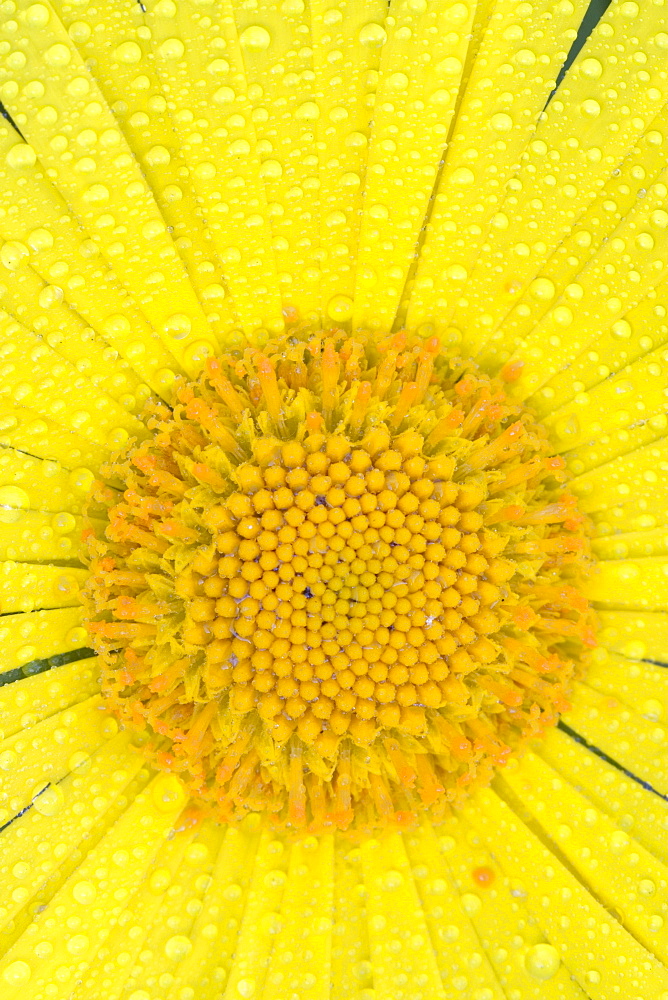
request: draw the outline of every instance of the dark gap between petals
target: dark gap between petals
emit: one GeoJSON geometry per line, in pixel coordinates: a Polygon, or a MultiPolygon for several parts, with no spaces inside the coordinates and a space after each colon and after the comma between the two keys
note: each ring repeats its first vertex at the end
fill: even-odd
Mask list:
{"type": "Polygon", "coordinates": [[[21,137],[25,141],[24,137],[21,132],[16,123],[11,116],[7,110],[2,102],[0,100],[0,113],[11,125],[21,137]]]}
{"type": "Polygon", "coordinates": [[[94,650],[88,647],[84,647],[55,655],[48,658],[32,660],[22,666],[0,674],[0,687],[7,685],[70,663],[78,660],[92,657],[96,655],[94,650]]]}
{"type": "Polygon", "coordinates": [[[664,800],[668,802],[668,796],[661,793],[647,782],[639,777],[619,763],[603,751],[590,742],[561,720],[558,723],[558,728],[576,742],[583,746],[588,750],[638,784],[646,790],[651,792],[664,800]]]}
{"type": "Polygon", "coordinates": [[[557,77],[554,89],[549,96],[545,107],[547,107],[561,84],[568,70],[580,52],[592,32],[610,5],[611,0],[592,0],[579,27],[576,38],[572,44],[566,59],[557,77]]]}

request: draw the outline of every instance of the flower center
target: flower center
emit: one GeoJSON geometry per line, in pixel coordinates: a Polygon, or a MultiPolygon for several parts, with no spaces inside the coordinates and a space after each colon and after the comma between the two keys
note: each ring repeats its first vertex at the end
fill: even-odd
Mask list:
{"type": "Polygon", "coordinates": [[[104,688],[111,706],[127,724],[150,733],[147,749],[157,766],[182,774],[193,794],[230,822],[252,810],[271,812],[277,825],[315,830],[410,823],[422,808],[437,816],[492,774],[522,742],[556,722],[584,645],[593,643],[587,603],[579,589],[588,557],[583,521],[564,486],[563,460],[551,455],[546,433],[527,410],[508,398],[505,385],[443,351],[436,340],[421,341],[402,332],[381,340],[370,335],[303,331],[295,324],[282,339],[209,361],[198,382],[180,385],[174,409],[157,402],[147,414],[147,440],[130,446],[103,470],[109,485],[96,484],[91,503],[106,507],[108,523],[89,534],[91,574],[86,597],[94,644],[104,661],[104,688]]]}

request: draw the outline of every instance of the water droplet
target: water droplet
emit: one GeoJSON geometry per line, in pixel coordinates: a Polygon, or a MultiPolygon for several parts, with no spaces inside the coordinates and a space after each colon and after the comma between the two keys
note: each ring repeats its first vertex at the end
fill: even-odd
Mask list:
{"type": "Polygon", "coordinates": [[[600,61],[595,58],[587,58],[581,63],[580,68],[582,75],[589,79],[597,79],[602,75],[603,67],[600,61]]]}
{"type": "Polygon", "coordinates": [[[159,868],[152,872],[149,878],[148,883],[150,891],[157,895],[162,894],[171,883],[171,872],[166,868],[159,868]]]}
{"type": "Polygon", "coordinates": [[[25,961],[16,961],[8,965],[3,972],[3,978],[6,983],[11,986],[16,987],[24,985],[29,982],[32,972],[30,967],[25,961]]]}
{"type": "Polygon", "coordinates": [[[451,280],[463,282],[468,278],[468,273],[462,265],[456,264],[451,264],[446,270],[446,274],[451,280]]]}
{"type": "Polygon", "coordinates": [[[12,750],[5,750],[0,753],[0,770],[8,771],[12,769],[18,760],[16,753],[12,750]]]}
{"type": "Polygon", "coordinates": [[[156,807],[162,812],[171,812],[185,804],[187,797],[183,784],[175,775],[161,774],[155,780],[151,788],[151,798],[156,807]]]}
{"type": "Polygon", "coordinates": [[[375,22],[371,22],[362,27],[358,35],[359,41],[362,45],[371,48],[377,48],[383,45],[387,40],[387,34],[383,26],[375,22]]]}
{"type": "Polygon", "coordinates": [[[27,239],[27,243],[33,250],[38,251],[50,249],[53,247],[54,239],[51,233],[46,228],[38,228],[29,232],[27,239]]]}
{"type": "Polygon", "coordinates": [[[623,831],[616,831],[611,834],[609,841],[611,851],[617,854],[621,853],[630,845],[630,839],[627,833],[623,831]]]}
{"type": "Polygon", "coordinates": [[[586,99],[580,106],[580,111],[584,116],[592,118],[596,117],[600,114],[601,110],[600,104],[595,99],[586,99]]]}
{"type": "Polygon", "coordinates": [[[44,52],[44,60],[49,66],[56,67],[63,67],[68,65],[71,60],[71,51],[64,43],[56,43],[44,52]]]}
{"type": "Polygon", "coordinates": [[[269,889],[275,888],[279,888],[285,884],[287,880],[287,876],[285,872],[279,869],[274,869],[266,873],[263,880],[265,887],[269,889]]]}
{"type": "Polygon", "coordinates": [[[125,41],[114,50],[114,56],[121,62],[128,64],[135,64],[141,61],[142,55],[142,51],[139,45],[133,41],[125,41]]]}
{"type": "Polygon", "coordinates": [[[278,161],[273,159],[269,159],[262,162],[259,173],[261,177],[267,179],[279,179],[283,173],[283,169],[282,164],[278,161]]]}
{"type": "Polygon", "coordinates": [[[294,114],[296,120],[314,121],[319,118],[320,112],[318,105],[314,102],[308,101],[300,105],[296,110],[294,114]]]}
{"type": "Polygon", "coordinates": [[[83,200],[90,204],[97,205],[102,204],[108,201],[110,196],[109,190],[105,185],[99,184],[91,184],[82,195],[83,200]]]}
{"type": "Polygon", "coordinates": [[[9,486],[0,487],[0,523],[14,523],[20,519],[23,515],[23,511],[30,508],[30,498],[27,492],[19,487],[9,485],[9,486]]]}
{"type": "Polygon", "coordinates": [[[397,72],[390,75],[387,79],[387,86],[396,91],[401,91],[407,89],[409,82],[408,76],[405,73],[397,72]]]}
{"type": "Polygon", "coordinates": [[[480,909],[482,904],[480,898],[476,894],[470,893],[461,895],[460,900],[462,908],[469,916],[475,915],[480,909]]]}
{"type": "Polygon", "coordinates": [[[185,47],[182,41],[177,38],[170,38],[161,43],[158,48],[158,52],[161,57],[167,60],[179,59],[184,55],[185,47]]]}
{"type": "Polygon", "coordinates": [[[509,114],[503,113],[498,113],[491,116],[490,123],[491,128],[498,132],[507,132],[511,130],[513,126],[513,121],[509,114]]]}
{"type": "Polygon", "coordinates": [[[32,805],[36,812],[49,817],[57,815],[63,807],[65,801],[65,797],[59,785],[50,785],[45,788],[39,785],[33,792],[32,799],[32,805]]]}
{"type": "Polygon", "coordinates": [[[166,957],[176,961],[180,960],[188,955],[192,949],[192,943],[189,938],[183,935],[176,935],[168,940],[165,944],[164,951],[166,957]]]}
{"type": "Polygon", "coordinates": [[[616,337],[620,339],[629,339],[632,335],[632,328],[630,323],[627,320],[621,319],[611,325],[611,333],[616,337]]]}
{"type": "Polygon", "coordinates": [[[387,891],[392,891],[400,887],[404,884],[404,880],[403,876],[399,871],[391,870],[384,874],[382,881],[383,888],[387,891]]]}
{"type": "Polygon", "coordinates": [[[81,904],[87,905],[93,902],[97,895],[97,889],[93,882],[86,880],[82,880],[74,885],[72,892],[74,899],[81,904]]]}
{"type": "Polygon", "coordinates": [[[175,340],[182,340],[188,336],[191,331],[191,321],[188,316],[182,313],[176,313],[167,318],[163,324],[163,331],[175,340]]]}
{"type": "Polygon", "coordinates": [[[159,0],[159,1],[154,8],[154,13],[161,17],[172,18],[176,16],[177,8],[173,0],[159,0]]]}
{"type": "Polygon", "coordinates": [[[468,185],[474,183],[475,179],[475,175],[471,169],[467,167],[458,167],[453,172],[451,176],[451,182],[460,185],[468,185]]]}
{"type": "Polygon", "coordinates": [[[0,251],[0,262],[9,270],[16,270],[20,265],[23,259],[28,256],[29,252],[28,247],[17,241],[8,241],[1,246],[0,251]]]}
{"type": "Polygon", "coordinates": [[[619,10],[622,16],[630,20],[634,19],[638,16],[640,8],[638,4],[633,0],[625,0],[627,1],[621,4],[619,10]]]}
{"type": "Polygon", "coordinates": [[[541,980],[548,980],[553,978],[558,972],[560,965],[560,957],[557,950],[554,946],[544,943],[532,946],[529,950],[525,958],[525,967],[527,971],[533,978],[541,980]]]}
{"type": "Polygon", "coordinates": [[[211,357],[215,352],[214,346],[208,342],[204,341],[197,341],[187,347],[184,353],[184,362],[190,367],[198,367],[203,365],[208,357],[211,357]]]}
{"type": "Polygon", "coordinates": [[[48,8],[44,5],[40,3],[36,3],[27,8],[25,15],[25,22],[32,28],[40,28],[44,27],[49,23],[50,15],[48,8]]]}
{"type": "Polygon", "coordinates": [[[350,319],[353,313],[353,300],[347,296],[339,295],[333,297],[329,302],[327,308],[327,313],[330,318],[339,322],[343,322],[350,319]]]}
{"type": "Polygon", "coordinates": [[[239,40],[242,47],[250,51],[262,51],[269,47],[271,40],[271,35],[264,27],[256,25],[250,26],[243,31],[239,40]]]}

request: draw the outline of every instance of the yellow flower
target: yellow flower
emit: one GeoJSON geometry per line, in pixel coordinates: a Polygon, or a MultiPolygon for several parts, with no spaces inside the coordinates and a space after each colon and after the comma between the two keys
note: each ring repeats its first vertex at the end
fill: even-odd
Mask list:
{"type": "Polygon", "coordinates": [[[551,97],[584,11],[574,2],[387,0],[99,0],[0,3],[0,97],[12,120],[0,126],[0,379],[0,682],[0,994],[4,1000],[451,1000],[668,1000],[667,700],[666,443],[668,33],[662,30],[663,4],[615,0],[551,97]],[[562,721],[505,764],[507,753],[557,719],[562,721]],[[598,647],[582,653],[592,639],[587,601],[596,609],[598,647]]]}

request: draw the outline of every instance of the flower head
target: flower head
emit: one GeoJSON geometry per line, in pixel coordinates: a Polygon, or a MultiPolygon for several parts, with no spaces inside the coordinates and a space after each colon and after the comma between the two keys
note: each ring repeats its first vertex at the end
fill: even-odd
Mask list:
{"type": "Polygon", "coordinates": [[[176,389],[176,406],[151,408],[151,437],[131,446],[102,471],[110,483],[124,482],[124,493],[100,483],[93,495],[109,511],[98,538],[91,536],[90,631],[106,666],[103,684],[111,705],[131,725],[155,734],[156,763],[187,777],[195,797],[215,804],[225,820],[268,811],[283,825],[314,830],[410,823],[418,809],[455,801],[482,781],[528,736],[534,737],[566,707],[566,688],[584,643],[593,641],[581,584],[585,539],[574,497],[563,490],[563,459],[550,455],[547,433],[521,406],[508,400],[501,383],[442,353],[437,337],[425,343],[402,332],[385,339],[336,329],[312,335],[295,328],[264,346],[209,361],[199,382],[176,389]]]}
{"type": "Polygon", "coordinates": [[[667,1000],[666,703],[666,314],[668,75],[662,1],[615,0],[566,72],[561,71],[585,11],[576,1],[275,0],[5,0],[0,5],[0,96],[9,118],[0,126],[0,611],[0,844],[0,978],[3,1000],[214,1000],[530,999],[667,1000]]]}

